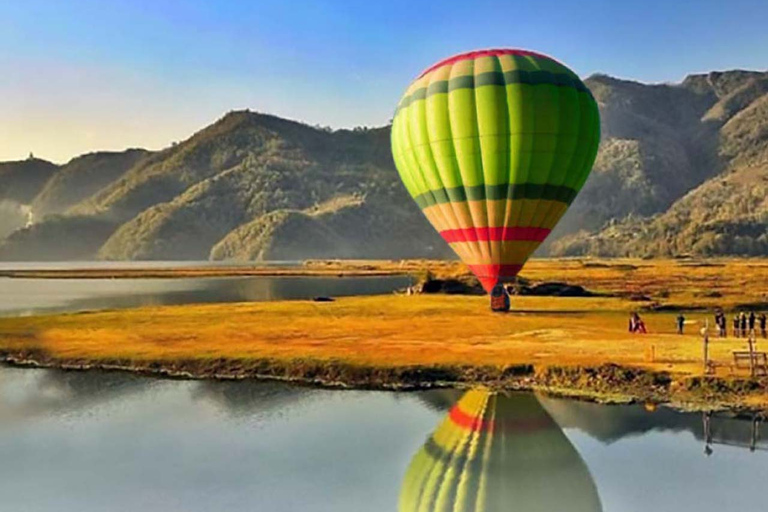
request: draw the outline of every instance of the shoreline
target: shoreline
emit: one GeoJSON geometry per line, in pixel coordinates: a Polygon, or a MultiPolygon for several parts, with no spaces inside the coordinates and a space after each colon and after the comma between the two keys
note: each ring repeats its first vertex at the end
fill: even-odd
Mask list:
{"type": "Polygon", "coordinates": [[[207,265],[152,266],[150,261],[147,266],[103,267],[99,266],[72,268],[66,268],[66,262],[62,262],[63,268],[0,268],[0,278],[19,279],[137,279],[150,278],[173,279],[227,277],[364,277],[417,276],[429,273],[451,277],[468,275],[468,270],[461,262],[454,260],[308,260],[294,264],[244,263],[207,265]]]}
{"type": "Polygon", "coordinates": [[[96,268],[71,270],[61,269],[28,269],[0,270],[0,278],[21,279],[170,279],[228,277],[278,277],[282,278],[297,277],[380,277],[409,275],[408,271],[393,269],[360,268],[338,269],[318,269],[302,267],[250,267],[246,268],[230,267],[218,268],[192,267],[184,268],[162,269],[139,268],[101,269],[96,268]]]}
{"type": "MultiPolygon", "coordinates": [[[[586,296],[514,295],[510,313],[500,314],[489,311],[487,295],[401,294],[344,297],[328,302],[297,300],[265,302],[194,304],[0,318],[0,363],[77,370],[95,369],[118,370],[174,378],[275,379],[329,387],[402,390],[479,385],[502,389],[525,389],[612,403],[637,402],[662,403],[683,409],[729,409],[768,412],[768,377],[748,378],[743,370],[732,369],[733,352],[746,350],[745,338],[716,338],[710,330],[709,356],[717,365],[716,376],[703,376],[701,328],[709,323],[715,307],[730,312],[767,307],[768,260],[713,260],[705,263],[668,260],[531,260],[522,274],[527,283],[555,282],[580,285],[594,293],[586,296]],[[640,311],[650,334],[627,333],[627,317],[640,311]],[[676,334],[675,320],[680,311],[685,311],[685,335],[676,334]]],[[[468,278],[465,268],[458,262],[405,261],[315,261],[291,270],[336,275],[345,272],[407,274],[420,280],[468,278]]],[[[245,271],[275,272],[275,268],[253,267],[245,271]]],[[[765,350],[767,342],[760,337],[757,350],[765,350]]]]}
{"type": "Polygon", "coordinates": [[[610,364],[593,367],[566,367],[552,366],[541,369],[526,365],[503,368],[464,366],[429,367],[423,366],[392,368],[353,366],[341,362],[253,360],[183,361],[144,361],[140,363],[115,360],[92,361],[57,359],[41,353],[11,353],[3,351],[0,355],[0,364],[10,367],[59,370],[63,371],[122,372],[159,379],[236,381],[243,380],[272,381],[330,389],[410,392],[441,388],[464,389],[482,387],[499,392],[525,391],[542,393],[553,396],[610,405],[622,405],[638,403],[667,407],[682,412],[726,412],[768,416],[768,402],[763,400],[768,389],[768,379],[706,377],[678,375],[610,364]]]}

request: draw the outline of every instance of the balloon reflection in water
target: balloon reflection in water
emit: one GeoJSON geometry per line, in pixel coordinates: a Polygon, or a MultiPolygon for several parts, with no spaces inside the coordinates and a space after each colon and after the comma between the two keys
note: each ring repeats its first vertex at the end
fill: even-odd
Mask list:
{"type": "Polygon", "coordinates": [[[483,390],[471,390],[462,397],[412,460],[405,476],[399,501],[399,512],[494,512],[498,511],[553,512],[564,510],[571,512],[597,512],[602,510],[596,487],[587,466],[569,440],[532,394],[499,395],[483,390]]]}

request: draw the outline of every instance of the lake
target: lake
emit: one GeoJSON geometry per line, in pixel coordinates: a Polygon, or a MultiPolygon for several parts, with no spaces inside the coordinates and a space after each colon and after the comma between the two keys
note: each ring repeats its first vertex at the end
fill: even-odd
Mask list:
{"type": "Polygon", "coordinates": [[[663,408],[650,412],[641,406],[605,406],[525,394],[491,395],[480,390],[465,392],[442,390],[407,393],[323,390],[268,382],[221,382],[166,380],[122,374],[0,368],[0,489],[3,511],[219,511],[224,510],[349,512],[466,511],[606,511],[611,512],[764,510],[766,497],[762,486],[768,477],[768,454],[762,426],[747,419],[679,413],[663,408]]]}
{"type": "MultiPolygon", "coordinates": [[[[318,296],[339,296],[385,294],[407,287],[412,281],[406,276],[386,277],[228,277],[120,279],[50,279],[0,278],[0,316],[18,316],[38,313],[103,309],[129,308],[142,306],[221,302],[237,302],[298,299],[307,299],[318,296]]],[[[161,268],[191,266],[222,266],[215,262],[96,262],[87,264],[67,263],[2,263],[0,268],[7,269],[143,268],[161,268]]],[[[271,262],[283,266],[292,262],[271,262]]]]}
{"type": "MultiPolygon", "coordinates": [[[[0,488],[3,511],[203,511],[246,510],[278,512],[461,512],[466,511],[595,512],[763,510],[767,504],[762,485],[768,478],[768,449],[762,422],[748,418],[675,412],[666,408],[647,410],[642,406],[607,406],[522,393],[494,395],[482,390],[437,390],[407,393],[327,390],[270,382],[229,382],[164,380],[121,373],[78,372],[0,367],[0,488]]],[[[392,292],[409,284],[408,277],[366,278],[279,278],[245,277],[185,279],[0,279],[0,315],[12,315],[197,302],[226,302],[288,299],[392,292]]]]}

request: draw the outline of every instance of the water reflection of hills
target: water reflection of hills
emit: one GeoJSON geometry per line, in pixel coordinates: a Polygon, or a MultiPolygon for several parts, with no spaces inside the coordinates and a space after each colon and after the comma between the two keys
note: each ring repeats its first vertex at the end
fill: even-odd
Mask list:
{"type": "Polygon", "coordinates": [[[597,512],[602,510],[596,487],[588,468],[570,441],[532,394],[497,395],[483,390],[471,390],[458,401],[411,461],[403,481],[399,502],[399,512],[491,512],[513,510],[525,512],[568,510],[574,512],[597,512]]]}
{"type": "Polygon", "coordinates": [[[252,381],[204,381],[197,384],[193,392],[193,398],[213,403],[228,414],[237,417],[249,416],[255,413],[263,413],[271,411],[279,411],[287,407],[291,407],[319,392],[310,388],[269,381],[252,381]]]}
{"type": "MultiPolygon", "coordinates": [[[[702,413],[682,413],[663,407],[648,412],[642,405],[614,406],[550,398],[540,397],[542,404],[563,428],[576,428],[605,443],[609,444],[626,437],[637,436],[654,431],[686,432],[703,441],[706,437],[702,413]]],[[[710,423],[711,438],[717,443],[748,447],[755,433],[753,429],[755,425],[751,418],[737,417],[724,414],[712,415],[710,423]]],[[[758,438],[763,425],[757,424],[758,428],[756,446],[768,447],[768,442],[758,438]]]]}
{"type": "MultiPolygon", "coordinates": [[[[681,413],[662,407],[650,412],[641,405],[615,406],[538,396],[539,402],[560,427],[577,429],[606,444],[652,432],[685,432],[702,441],[759,449],[768,449],[768,441],[762,436],[765,427],[761,421],[753,421],[749,418],[718,414],[705,418],[699,413],[681,413]]],[[[119,372],[80,372],[49,370],[21,370],[3,369],[0,373],[0,419],[8,423],[46,415],[71,413],[136,394],[146,393],[161,381],[119,372]]],[[[215,381],[201,381],[190,384],[191,398],[214,404],[221,410],[235,417],[286,409],[303,401],[322,391],[276,382],[248,381],[219,382],[215,381]]],[[[462,397],[463,391],[445,389],[421,392],[416,395],[425,406],[436,411],[447,411],[462,397]]]]}
{"type": "MultiPolygon", "coordinates": [[[[752,418],[721,414],[711,415],[707,424],[701,413],[683,413],[662,406],[650,412],[642,405],[607,405],[581,401],[554,398],[541,395],[537,397],[542,405],[562,428],[575,428],[604,443],[609,444],[628,437],[639,436],[652,432],[687,432],[703,442],[709,437],[714,444],[725,444],[749,448],[753,441],[756,448],[768,449],[768,439],[763,439],[762,431],[766,428],[761,421],[755,422],[752,418]],[[709,427],[709,436],[705,431],[705,426],[709,427]]],[[[455,390],[435,390],[419,397],[431,409],[446,411],[457,401],[462,394],[455,390]]]]}
{"type": "Polygon", "coordinates": [[[444,389],[435,389],[422,392],[417,395],[419,400],[427,407],[432,410],[439,412],[446,412],[462,397],[465,392],[461,390],[446,388],[444,389]]]}
{"type": "MultiPolygon", "coordinates": [[[[66,414],[84,410],[134,395],[147,394],[152,387],[164,382],[156,379],[119,372],[90,372],[51,370],[6,369],[0,370],[0,419],[7,424],[13,421],[22,421],[52,414],[66,414]]],[[[190,383],[191,399],[210,402],[231,416],[245,416],[289,407],[320,391],[276,382],[250,381],[202,381],[190,383]]]]}
{"type": "Polygon", "coordinates": [[[87,408],[122,397],[146,391],[156,381],[123,373],[103,372],[73,372],[54,370],[19,370],[3,369],[0,373],[0,419],[6,424],[25,421],[54,413],[69,413],[87,408]]]}

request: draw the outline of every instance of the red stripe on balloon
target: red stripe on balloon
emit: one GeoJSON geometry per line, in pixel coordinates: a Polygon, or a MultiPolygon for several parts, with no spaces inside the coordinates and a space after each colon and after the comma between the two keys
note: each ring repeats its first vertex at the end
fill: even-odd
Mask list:
{"type": "Polygon", "coordinates": [[[480,431],[491,431],[523,433],[528,432],[537,432],[551,427],[551,422],[547,416],[536,416],[525,418],[505,418],[500,421],[490,420],[485,420],[480,417],[474,416],[465,412],[457,405],[450,410],[449,416],[452,423],[457,426],[463,429],[475,432],[480,431]]]}
{"type": "Polygon", "coordinates": [[[481,265],[477,265],[468,265],[469,269],[474,273],[483,286],[486,291],[490,293],[494,286],[500,282],[515,277],[523,266],[519,264],[491,264],[481,265]]]}
{"type": "Polygon", "coordinates": [[[486,421],[479,417],[473,416],[461,410],[460,406],[454,406],[450,411],[449,416],[452,423],[464,429],[472,431],[488,431],[493,430],[494,425],[494,421],[486,421]]]}
{"type": "Polygon", "coordinates": [[[522,267],[522,264],[477,264],[475,265],[469,265],[470,270],[478,276],[515,277],[522,267]]]}
{"type": "Polygon", "coordinates": [[[531,227],[472,227],[463,229],[452,229],[441,231],[440,234],[448,243],[457,242],[498,241],[530,241],[543,242],[549,234],[551,230],[547,228],[531,227]]]}
{"type": "Polygon", "coordinates": [[[508,55],[528,56],[556,60],[542,53],[520,49],[487,49],[485,50],[479,50],[455,55],[445,59],[431,66],[421,73],[418,78],[422,77],[428,73],[443,66],[455,63],[464,60],[474,59],[482,57],[508,55]]]}

